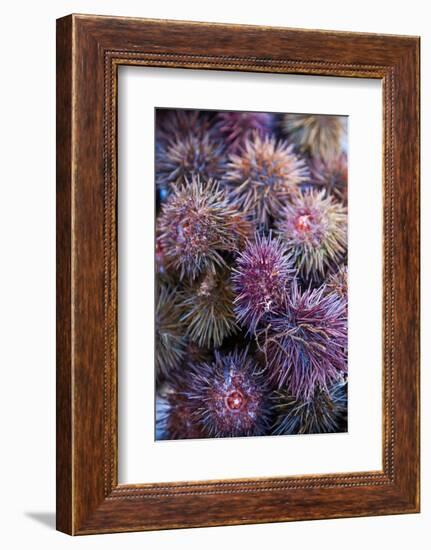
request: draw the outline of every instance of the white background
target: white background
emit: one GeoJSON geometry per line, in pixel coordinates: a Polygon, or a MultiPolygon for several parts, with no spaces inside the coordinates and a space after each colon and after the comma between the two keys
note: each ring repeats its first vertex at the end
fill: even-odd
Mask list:
{"type": "Polygon", "coordinates": [[[119,335],[119,481],[125,483],[218,479],[378,470],[382,468],[381,402],[382,266],[382,92],[380,80],[368,80],[204,71],[192,71],[136,67],[121,67],[119,75],[119,335]],[[154,441],[154,323],[153,285],[154,211],[154,107],[173,106],[173,100],[176,107],[186,107],[240,110],[309,112],[348,115],[349,207],[349,432],[341,434],[210,439],[198,441],[154,441]],[[364,408],[364,394],[368,404],[364,408]]]}
{"type": "Polygon", "coordinates": [[[309,0],[305,3],[267,0],[263,3],[225,0],[215,2],[159,0],[153,3],[129,0],[25,2],[17,0],[3,5],[0,39],[2,43],[2,73],[0,126],[2,134],[0,220],[1,258],[0,285],[2,390],[0,399],[1,453],[0,543],[5,549],[26,548],[56,549],[71,548],[187,548],[191,549],[244,547],[256,550],[267,546],[336,549],[356,549],[385,547],[393,549],[423,549],[429,547],[429,526],[431,522],[430,426],[431,304],[431,237],[431,168],[425,153],[431,151],[431,72],[431,34],[427,3],[419,0],[348,3],[344,0],[309,0]],[[54,301],[55,199],[55,18],[73,11],[78,12],[245,23],[359,31],[414,34],[422,36],[422,76],[423,166],[422,170],[423,312],[423,351],[422,371],[423,403],[422,416],[423,436],[422,515],[351,519],[163,532],[97,536],[74,539],[53,531],[54,495],[54,450],[55,314],[54,301]]]}

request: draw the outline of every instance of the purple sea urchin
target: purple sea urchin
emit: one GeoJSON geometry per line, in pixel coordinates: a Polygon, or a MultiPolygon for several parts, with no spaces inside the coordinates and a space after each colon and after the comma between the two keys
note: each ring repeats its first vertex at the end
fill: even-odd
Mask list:
{"type": "Polygon", "coordinates": [[[181,315],[181,310],[178,301],[178,294],[175,288],[171,288],[159,281],[156,288],[155,329],[155,356],[156,374],[161,374],[166,376],[171,370],[177,368],[181,362],[184,356],[185,341],[184,332],[184,326],[180,319],[181,315]]]}
{"type": "Polygon", "coordinates": [[[183,312],[181,320],[187,325],[186,334],[190,339],[201,347],[219,347],[225,338],[237,330],[235,317],[233,309],[233,300],[234,296],[229,278],[228,272],[224,271],[215,273],[210,271],[194,282],[186,285],[181,295],[181,305],[183,312]]]}
{"type": "Polygon", "coordinates": [[[222,142],[217,142],[210,134],[196,135],[191,133],[180,138],[175,138],[166,144],[160,142],[157,147],[156,152],[156,182],[158,186],[164,189],[169,189],[171,185],[181,183],[185,178],[189,178],[193,176],[200,176],[204,180],[212,178],[219,179],[224,175],[225,167],[224,147],[222,142]]]}
{"type": "Polygon", "coordinates": [[[346,252],[347,248],[347,213],[345,208],[330,197],[325,197],[325,192],[309,191],[293,198],[284,208],[276,225],[278,233],[293,256],[296,266],[304,277],[323,275],[328,266],[340,261],[346,252]]]}
{"type": "Polygon", "coordinates": [[[346,206],[348,199],[348,189],[347,185],[348,175],[347,157],[345,153],[342,153],[337,156],[333,156],[326,160],[321,158],[317,158],[312,161],[310,165],[311,171],[311,181],[320,189],[324,189],[327,195],[331,195],[346,206]]]}
{"type": "Polygon", "coordinates": [[[285,390],[276,392],[274,409],[277,416],[273,432],[274,435],[309,434],[343,432],[347,431],[347,384],[344,380],[331,385],[328,390],[317,388],[309,400],[299,400],[291,395],[285,390]]]}
{"type": "Polygon", "coordinates": [[[271,129],[273,122],[273,117],[270,113],[229,111],[219,113],[216,117],[215,129],[219,131],[222,137],[226,142],[229,152],[234,153],[238,153],[244,146],[247,140],[253,137],[253,133],[257,133],[262,138],[271,129]]]}
{"type": "Polygon", "coordinates": [[[340,379],[347,371],[347,315],[346,302],[335,294],[324,295],[324,288],[302,291],[295,281],[291,286],[291,292],[286,296],[284,312],[276,315],[271,319],[267,328],[261,331],[259,335],[262,342],[270,377],[277,383],[279,388],[286,388],[296,399],[309,400],[318,387],[326,389],[335,381],[340,379]]]}
{"type": "Polygon", "coordinates": [[[308,169],[304,161],[294,153],[293,146],[284,141],[278,141],[272,136],[261,137],[255,132],[252,138],[246,142],[240,154],[231,154],[225,178],[232,190],[232,194],[239,207],[245,211],[256,223],[268,226],[272,217],[276,216],[289,197],[298,192],[298,184],[306,180],[308,176],[308,169]]]}
{"type": "Polygon", "coordinates": [[[256,234],[254,242],[250,241],[242,252],[237,256],[232,278],[236,295],[234,302],[235,313],[240,324],[246,327],[251,334],[255,331],[262,318],[275,312],[283,302],[285,293],[288,285],[296,274],[290,257],[287,253],[286,248],[280,240],[256,234]]]}
{"type": "Polygon", "coordinates": [[[257,364],[248,354],[248,349],[241,352],[235,351],[228,354],[222,354],[216,351],[214,361],[210,363],[204,363],[194,366],[187,375],[188,382],[185,394],[201,426],[208,437],[226,437],[263,435],[268,429],[271,409],[268,397],[268,388],[257,364]]]}
{"type": "Polygon", "coordinates": [[[226,192],[215,182],[210,180],[204,184],[198,177],[193,177],[190,182],[185,182],[182,186],[173,186],[173,191],[167,201],[163,204],[161,213],[158,219],[158,245],[163,252],[163,258],[167,269],[178,270],[181,279],[188,277],[193,279],[202,272],[214,271],[216,267],[225,267],[225,260],[221,254],[228,252],[234,252],[241,247],[250,233],[251,225],[228,199],[226,192]]]}
{"type": "Polygon", "coordinates": [[[328,159],[340,153],[341,142],[346,131],[345,121],[345,117],[330,115],[292,114],[287,114],[283,116],[282,127],[284,131],[297,145],[300,151],[309,153],[313,156],[328,159]]]}

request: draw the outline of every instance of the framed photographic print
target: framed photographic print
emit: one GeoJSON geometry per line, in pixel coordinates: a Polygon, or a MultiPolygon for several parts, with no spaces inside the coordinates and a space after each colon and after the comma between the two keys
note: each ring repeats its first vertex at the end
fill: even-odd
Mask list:
{"type": "Polygon", "coordinates": [[[57,20],[57,528],[68,535],[419,512],[419,39],[414,37],[77,15],[57,20]]]}
{"type": "Polygon", "coordinates": [[[156,439],[175,439],[347,432],[347,156],[345,150],[346,119],[337,115],[279,114],[259,112],[156,109],[156,312],[155,319],[156,439]],[[281,134],[298,139],[298,152],[281,134]],[[331,402],[320,410],[321,400],[331,402]]]}

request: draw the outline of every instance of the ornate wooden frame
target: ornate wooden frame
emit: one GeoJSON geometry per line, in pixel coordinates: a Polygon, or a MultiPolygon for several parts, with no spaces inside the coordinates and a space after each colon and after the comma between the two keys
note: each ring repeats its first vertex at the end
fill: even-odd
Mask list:
{"type": "Polygon", "coordinates": [[[70,534],[79,534],[312,519],[419,512],[419,38],[413,37],[137,19],[73,15],[57,20],[57,529],[70,534]],[[116,113],[117,67],[123,64],[255,72],[307,74],[381,79],[383,84],[384,118],[384,191],[383,416],[383,471],[285,477],[119,486],[117,478],[117,342],[116,167],[116,113]]]}

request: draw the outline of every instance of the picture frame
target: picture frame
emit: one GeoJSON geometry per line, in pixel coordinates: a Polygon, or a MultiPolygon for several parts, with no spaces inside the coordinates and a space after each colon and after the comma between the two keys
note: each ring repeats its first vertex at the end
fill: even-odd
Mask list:
{"type": "Polygon", "coordinates": [[[57,20],[57,529],[70,535],[378,515],[419,512],[419,54],[419,37],[369,34],[81,15],[71,15],[57,20]],[[165,482],[127,485],[118,483],[118,282],[117,233],[118,67],[123,65],[191,69],[380,79],[383,92],[383,298],[382,311],[383,387],[382,470],[260,478],[218,479],[206,481],[165,482]]]}

